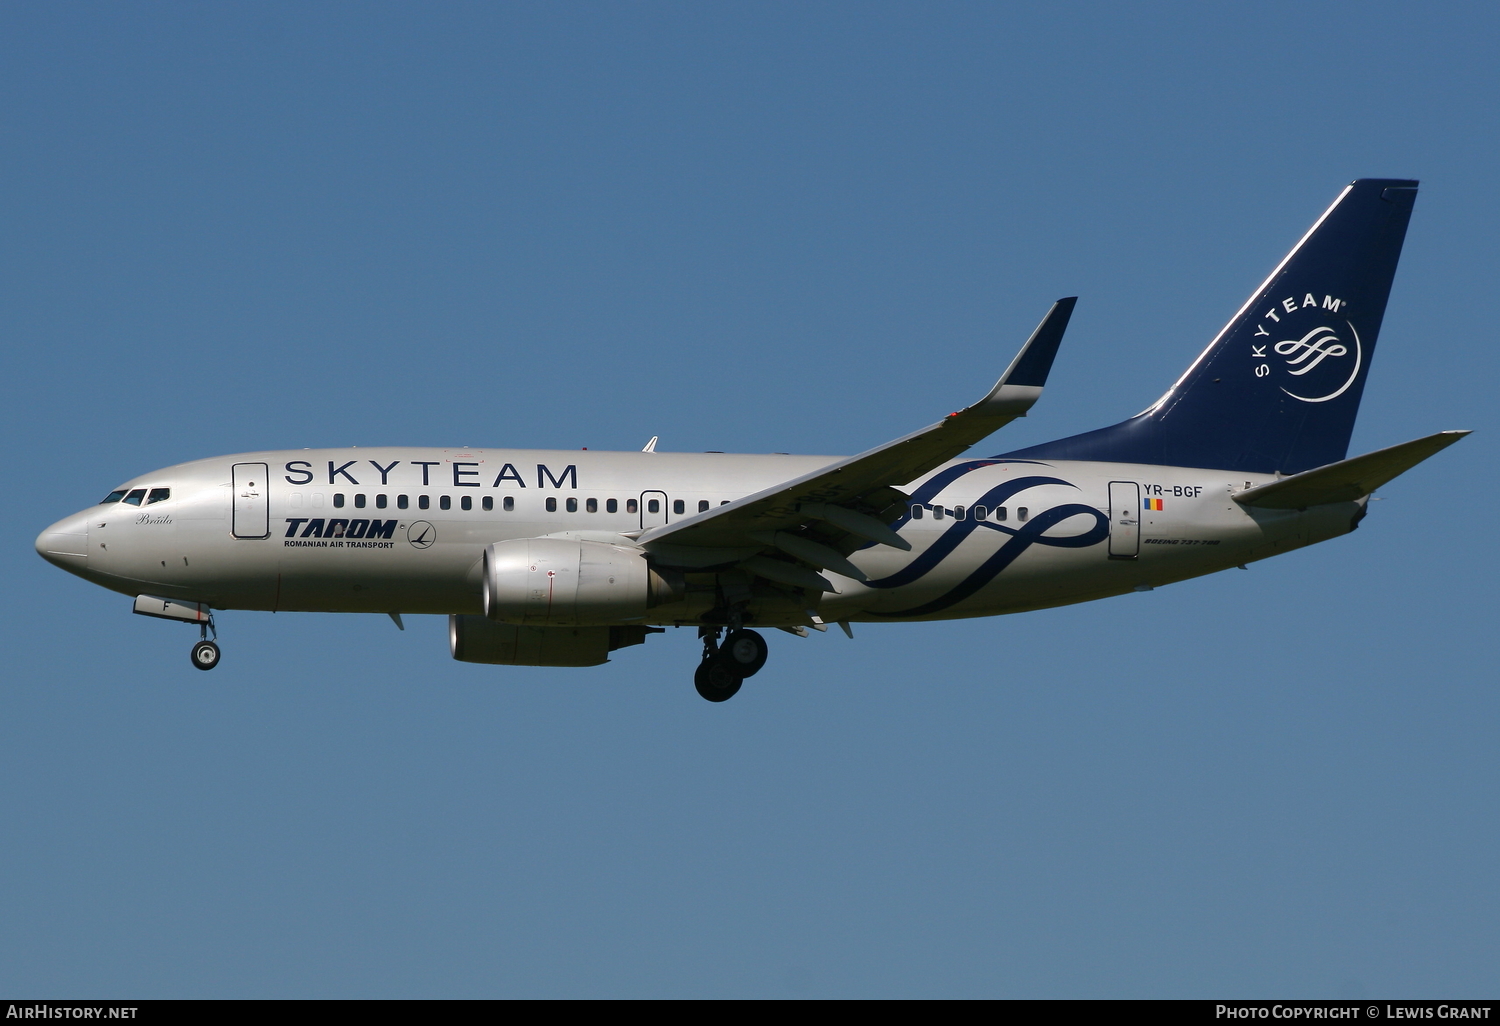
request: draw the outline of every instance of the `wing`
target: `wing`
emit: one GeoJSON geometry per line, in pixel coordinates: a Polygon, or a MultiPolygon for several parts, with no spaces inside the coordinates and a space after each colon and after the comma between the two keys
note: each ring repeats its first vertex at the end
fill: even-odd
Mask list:
{"type": "Polygon", "coordinates": [[[887,526],[905,510],[906,496],[895,488],[934,469],[1029,410],[1040,395],[1077,299],[1073,297],[1057,300],[993,388],[982,400],[928,427],[800,477],[683,520],[643,532],[638,539],[660,565],[699,568],[736,565],[769,579],[795,586],[834,590],[827,579],[805,568],[804,563],[861,580],[865,576],[846,559],[847,554],[871,541],[909,550],[910,545],[887,526]]]}

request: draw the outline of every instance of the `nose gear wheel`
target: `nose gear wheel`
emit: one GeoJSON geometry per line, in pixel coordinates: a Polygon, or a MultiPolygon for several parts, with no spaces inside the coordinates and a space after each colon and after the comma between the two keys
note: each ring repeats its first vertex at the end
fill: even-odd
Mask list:
{"type": "Polygon", "coordinates": [[[203,639],[194,644],[190,653],[190,660],[195,668],[205,671],[213,669],[218,663],[220,659],[220,648],[214,641],[203,639]]]}

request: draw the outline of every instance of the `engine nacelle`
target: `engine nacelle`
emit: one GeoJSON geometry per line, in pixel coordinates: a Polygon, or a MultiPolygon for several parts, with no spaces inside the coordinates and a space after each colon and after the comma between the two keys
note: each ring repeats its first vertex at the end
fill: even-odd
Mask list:
{"type": "Polygon", "coordinates": [[[453,658],[465,662],[512,665],[580,667],[598,665],[608,661],[608,654],[618,649],[644,643],[649,634],[661,633],[663,629],[639,625],[575,627],[562,626],[540,627],[498,623],[481,616],[450,614],[450,650],[453,658]]]}
{"type": "Polygon", "coordinates": [[[467,662],[512,665],[583,667],[606,663],[611,646],[610,627],[539,627],[497,623],[480,616],[466,615],[450,615],[450,650],[454,659],[467,662]]]}
{"type": "Polygon", "coordinates": [[[678,590],[649,568],[644,554],[639,549],[602,542],[547,538],[532,538],[498,542],[488,547],[484,556],[483,595],[485,615],[492,620],[519,625],[554,626],[582,626],[619,624],[643,620],[649,607],[678,590]]]}

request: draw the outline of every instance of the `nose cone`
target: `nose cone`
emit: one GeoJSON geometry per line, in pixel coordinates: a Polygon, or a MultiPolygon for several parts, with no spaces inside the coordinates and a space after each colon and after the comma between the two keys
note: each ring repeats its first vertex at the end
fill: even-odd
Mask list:
{"type": "Polygon", "coordinates": [[[35,546],[39,555],[55,565],[72,572],[83,571],[87,566],[87,528],[90,510],[60,520],[42,532],[36,539],[35,546]]]}

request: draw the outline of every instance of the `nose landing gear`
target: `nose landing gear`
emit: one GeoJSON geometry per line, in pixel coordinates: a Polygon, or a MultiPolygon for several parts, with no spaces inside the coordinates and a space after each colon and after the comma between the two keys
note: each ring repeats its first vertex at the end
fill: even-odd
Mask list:
{"type": "Polygon", "coordinates": [[[211,670],[217,666],[220,660],[221,653],[216,641],[209,638],[209,633],[212,629],[216,640],[216,631],[213,626],[213,621],[211,615],[208,620],[200,625],[200,640],[193,645],[190,651],[190,661],[195,668],[205,671],[211,670]]]}
{"type": "Polygon", "coordinates": [[[703,657],[694,677],[695,687],[701,697],[712,702],[722,702],[734,696],[740,688],[744,679],[755,674],[765,664],[768,654],[768,647],[762,636],[755,631],[739,628],[730,631],[721,644],[719,640],[720,628],[700,628],[700,636],[704,641],[703,657]]]}

